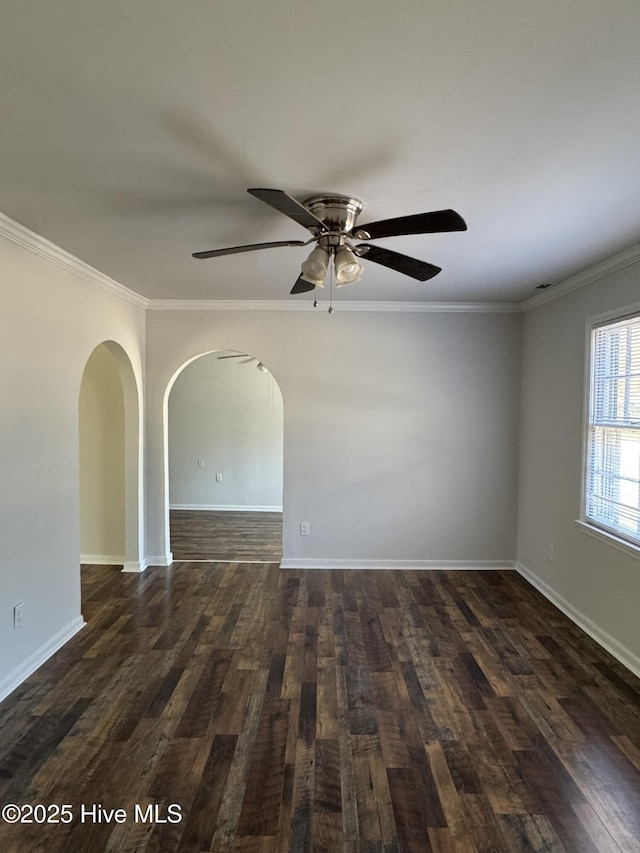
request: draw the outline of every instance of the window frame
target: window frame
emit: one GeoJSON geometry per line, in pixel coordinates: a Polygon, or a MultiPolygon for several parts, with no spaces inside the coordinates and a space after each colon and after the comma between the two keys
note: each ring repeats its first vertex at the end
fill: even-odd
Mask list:
{"type": "Polygon", "coordinates": [[[583,417],[582,468],[579,518],[575,520],[583,531],[607,543],[636,557],[640,557],[640,527],[637,537],[613,526],[609,526],[601,520],[587,514],[587,503],[590,466],[592,414],[594,402],[594,388],[596,353],[596,334],[599,329],[636,319],[640,324],[640,302],[587,319],[585,334],[585,362],[583,402],[584,406],[583,417]]]}

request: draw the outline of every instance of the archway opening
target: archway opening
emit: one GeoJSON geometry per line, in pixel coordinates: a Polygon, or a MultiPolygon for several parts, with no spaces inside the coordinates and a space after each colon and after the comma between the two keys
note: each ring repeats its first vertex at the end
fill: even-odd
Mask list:
{"type": "Polygon", "coordinates": [[[167,408],[170,549],[174,560],[280,562],[282,555],[283,431],[283,400],[278,384],[268,369],[252,355],[231,351],[218,351],[205,354],[189,362],[177,376],[169,392],[167,408]]]}
{"type": "Polygon", "coordinates": [[[142,528],[140,405],[137,381],[128,355],[120,345],[112,341],[104,341],[93,350],[85,366],[79,392],[79,501],[80,564],[112,566],[125,571],[138,572],[144,570],[142,528]]]}
{"type": "Polygon", "coordinates": [[[125,560],[126,536],[125,513],[125,435],[124,394],[116,360],[105,344],[99,344],[89,357],[83,374],[79,399],[80,487],[80,536],[81,564],[90,564],[123,566],[125,560]]]}

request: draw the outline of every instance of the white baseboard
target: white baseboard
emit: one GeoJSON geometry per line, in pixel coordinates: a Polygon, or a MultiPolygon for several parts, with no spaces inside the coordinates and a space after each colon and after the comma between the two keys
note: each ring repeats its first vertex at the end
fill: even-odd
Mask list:
{"type": "Polygon", "coordinates": [[[113,557],[105,555],[81,555],[80,561],[82,565],[102,565],[100,566],[112,565],[116,566],[123,565],[122,572],[142,573],[150,563],[145,559],[141,561],[128,561],[122,556],[113,557]]]}
{"type": "Polygon", "coordinates": [[[348,570],[352,569],[369,570],[504,570],[515,569],[514,561],[459,561],[389,560],[343,559],[328,559],[286,558],[280,562],[280,569],[336,569],[348,570]]]}
{"type": "Polygon", "coordinates": [[[145,567],[157,566],[164,567],[170,566],[173,561],[173,556],[172,551],[166,554],[161,556],[147,556],[144,561],[145,563],[145,567]]]}
{"type": "Polygon", "coordinates": [[[123,565],[122,572],[129,573],[142,573],[146,569],[149,564],[147,559],[145,558],[141,561],[125,561],[123,565]]]}
{"type": "Polygon", "coordinates": [[[65,626],[10,673],[0,683],[0,702],[10,694],[67,642],[87,624],[80,615],[65,626]]]}
{"type": "Polygon", "coordinates": [[[125,556],[123,555],[84,554],[80,554],[80,564],[109,565],[122,565],[125,561],[125,556]]]}
{"type": "Polygon", "coordinates": [[[282,512],[283,506],[259,505],[225,505],[191,504],[170,504],[170,510],[212,511],[257,512],[282,512]]]}
{"type": "Polygon", "coordinates": [[[521,562],[516,562],[516,569],[524,578],[594,640],[635,675],[640,677],[640,658],[571,604],[521,562]]]}

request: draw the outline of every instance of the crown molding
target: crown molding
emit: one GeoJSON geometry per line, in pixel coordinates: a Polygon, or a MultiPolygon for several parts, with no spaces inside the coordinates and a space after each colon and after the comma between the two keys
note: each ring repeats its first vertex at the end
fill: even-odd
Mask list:
{"type": "Polygon", "coordinates": [[[518,304],[519,311],[526,312],[562,297],[573,291],[578,289],[634,264],[640,262],[640,243],[636,243],[626,249],[614,254],[566,279],[559,284],[537,294],[518,304]]]}
{"type": "Polygon", "coordinates": [[[101,289],[143,308],[148,306],[149,300],[107,276],[85,262],[0,212],[0,237],[4,237],[33,253],[80,277],[101,289]]]}
{"type": "MultiPolygon", "coordinates": [[[[325,310],[325,299],[316,310],[310,301],[288,300],[212,300],[148,299],[104,274],[95,268],[4,214],[0,212],[0,235],[102,289],[144,309],[163,311],[304,311],[325,310]]],[[[521,302],[439,302],[335,301],[335,310],[342,312],[429,313],[524,313],[560,298],[578,289],[634,264],[640,262],[640,242],[635,244],[585,269],[554,286],[521,302]]]]}
{"type": "MultiPolygon", "coordinates": [[[[521,309],[517,303],[492,303],[486,302],[466,303],[344,301],[334,301],[335,312],[440,313],[518,313],[521,309]]],[[[168,310],[179,311],[309,311],[325,312],[328,303],[323,300],[315,310],[310,301],[284,300],[198,300],[150,299],[147,305],[148,310],[164,311],[168,310]]]]}

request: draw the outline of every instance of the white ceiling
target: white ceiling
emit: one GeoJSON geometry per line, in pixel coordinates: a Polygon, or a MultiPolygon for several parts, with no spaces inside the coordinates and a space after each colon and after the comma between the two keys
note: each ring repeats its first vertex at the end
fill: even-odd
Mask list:
{"type": "Polygon", "coordinates": [[[0,27],[0,210],[147,298],[286,300],[308,249],[287,248],[201,261],[190,258],[193,251],[271,240],[306,239],[308,232],[245,192],[248,187],[279,187],[300,200],[322,190],[353,194],[366,203],[360,222],[452,207],[466,219],[469,232],[384,239],[379,244],[442,266],[442,274],[423,284],[366,261],[363,280],[339,293],[348,300],[448,301],[520,301],[534,294],[536,284],[562,279],[640,239],[640,5],[637,0],[461,0],[266,0],[22,0],[3,4],[0,27]]]}

